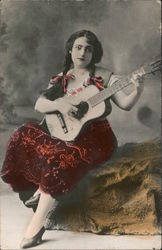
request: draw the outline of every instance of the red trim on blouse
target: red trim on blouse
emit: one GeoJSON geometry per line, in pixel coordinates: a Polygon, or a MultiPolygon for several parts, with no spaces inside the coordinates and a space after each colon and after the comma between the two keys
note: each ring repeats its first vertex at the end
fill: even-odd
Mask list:
{"type": "MultiPolygon", "coordinates": [[[[58,76],[52,76],[51,80],[50,78],[50,83],[53,84],[57,84],[60,79],[62,82],[62,86],[65,94],[67,91],[68,80],[74,77],[70,72],[70,74],[58,76]]],[[[91,82],[100,90],[104,89],[103,83],[103,79],[100,75],[99,77],[93,76],[95,77],[89,77],[87,81],[83,83],[85,84],[82,85],[87,86],[91,84],[91,82]]]]}

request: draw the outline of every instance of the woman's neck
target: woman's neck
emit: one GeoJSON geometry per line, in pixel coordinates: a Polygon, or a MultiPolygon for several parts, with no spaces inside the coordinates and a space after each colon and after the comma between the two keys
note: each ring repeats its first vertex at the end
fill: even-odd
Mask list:
{"type": "Polygon", "coordinates": [[[74,76],[73,78],[68,80],[68,86],[71,88],[75,88],[81,86],[85,80],[86,80],[90,77],[89,70],[84,68],[85,69],[79,68],[74,68],[76,67],[72,68],[67,72],[73,75],[74,76]]]}
{"type": "Polygon", "coordinates": [[[71,69],[71,73],[76,77],[74,78],[84,78],[89,77],[89,69],[87,68],[81,68],[75,67],[71,69]]]}

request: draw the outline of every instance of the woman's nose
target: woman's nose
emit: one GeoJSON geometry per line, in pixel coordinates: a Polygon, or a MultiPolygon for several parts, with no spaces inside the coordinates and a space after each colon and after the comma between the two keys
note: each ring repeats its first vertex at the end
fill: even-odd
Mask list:
{"type": "Polygon", "coordinates": [[[82,48],[80,51],[80,55],[83,56],[85,55],[85,48],[82,48]]]}

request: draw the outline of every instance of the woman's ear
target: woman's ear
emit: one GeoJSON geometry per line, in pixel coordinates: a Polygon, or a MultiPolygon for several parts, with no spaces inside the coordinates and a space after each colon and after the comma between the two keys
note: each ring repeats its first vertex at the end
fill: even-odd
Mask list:
{"type": "Polygon", "coordinates": [[[70,50],[69,53],[70,54],[73,52],[70,50]]]}

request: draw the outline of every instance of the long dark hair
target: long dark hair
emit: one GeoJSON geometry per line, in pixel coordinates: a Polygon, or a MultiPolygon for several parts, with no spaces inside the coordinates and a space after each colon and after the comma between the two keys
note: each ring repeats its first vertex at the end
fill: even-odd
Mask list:
{"type": "MultiPolygon", "coordinates": [[[[88,30],[81,30],[72,34],[67,41],[65,45],[65,55],[63,67],[63,75],[66,75],[72,64],[72,60],[70,50],[71,52],[74,43],[76,39],[82,37],[86,37],[89,44],[93,46],[93,52],[92,59],[89,66],[90,77],[93,77],[95,72],[95,64],[100,62],[103,55],[103,49],[101,44],[96,35],[92,32],[88,30]]],[[[46,90],[41,92],[46,98],[50,100],[54,100],[60,96],[60,97],[64,95],[64,92],[62,86],[62,82],[61,78],[58,78],[58,82],[56,82],[60,84],[56,84],[50,88],[46,90]]],[[[91,78],[90,81],[92,81],[91,78]]]]}
{"type": "Polygon", "coordinates": [[[76,39],[82,37],[86,37],[88,41],[89,44],[93,46],[93,52],[92,59],[89,66],[90,72],[90,77],[93,73],[94,75],[94,70],[95,64],[100,62],[103,55],[103,49],[101,44],[96,35],[92,32],[88,30],[81,30],[72,34],[67,41],[65,47],[65,56],[64,63],[63,74],[66,74],[70,68],[72,64],[72,60],[70,50],[71,52],[74,43],[76,39]]]}

